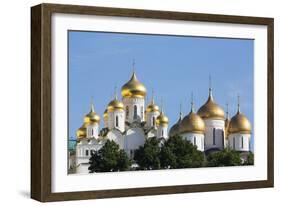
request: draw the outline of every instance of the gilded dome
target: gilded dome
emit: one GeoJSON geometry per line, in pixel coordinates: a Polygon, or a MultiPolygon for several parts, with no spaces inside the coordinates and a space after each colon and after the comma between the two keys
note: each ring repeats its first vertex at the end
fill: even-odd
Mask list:
{"type": "Polygon", "coordinates": [[[99,123],[100,121],[100,116],[94,111],[94,107],[92,103],[90,112],[86,115],[85,115],[84,119],[84,123],[99,123]]]}
{"type": "Polygon", "coordinates": [[[210,91],[209,96],[207,102],[199,109],[197,113],[201,118],[205,119],[209,118],[213,119],[217,119],[224,120],[225,117],[224,110],[214,101],[211,90],[210,91]]]}
{"type": "Polygon", "coordinates": [[[205,130],[205,124],[202,118],[192,110],[191,110],[189,114],[183,118],[179,127],[180,134],[181,133],[197,133],[204,134],[205,130]]]}
{"type": "Polygon", "coordinates": [[[115,97],[115,99],[110,102],[107,107],[107,112],[110,112],[118,110],[124,110],[124,104],[115,97]]]}
{"type": "Polygon", "coordinates": [[[146,112],[159,112],[160,110],[159,111],[159,106],[156,105],[154,101],[154,98],[152,98],[151,102],[148,106],[147,105],[146,112]]]}
{"type": "Polygon", "coordinates": [[[144,98],[146,95],[146,89],[144,85],[137,79],[135,72],[133,72],[131,79],[125,84],[123,86],[121,90],[121,93],[123,97],[133,97],[144,98]]]}
{"type": "Polygon", "coordinates": [[[156,121],[157,125],[167,126],[169,122],[169,120],[167,116],[165,116],[164,112],[161,111],[160,115],[156,118],[156,121]]]}
{"type": "Polygon", "coordinates": [[[251,125],[249,121],[245,115],[241,113],[239,109],[236,115],[231,118],[229,125],[228,132],[229,134],[236,133],[250,134],[251,132],[251,125]]]}
{"type": "Polygon", "coordinates": [[[178,135],[180,133],[179,126],[180,128],[180,124],[182,120],[182,116],[180,113],[180,116],[176,124],[173,125],[169,131],[169,137],[172,137],[178,135]]]}
{"type": "Polygon", "coordinates": [[[86,128],[87,124],[85,122],[76,132],[76,136],[78,140],[83,139],[81,138],[86,138],[86,128]]]}

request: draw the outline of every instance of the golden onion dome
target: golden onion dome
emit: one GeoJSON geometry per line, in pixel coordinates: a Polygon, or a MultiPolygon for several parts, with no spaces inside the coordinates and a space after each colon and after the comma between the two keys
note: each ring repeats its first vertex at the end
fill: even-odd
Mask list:
{"type": "Polygon", "coordinates": [[[154,101],[154,98],[152,97],[151,103],[147,106],[146,111],[147,113],[152,112],[159,112],[160,110],[159,111],[159,106],[156,105],[154,101]]]}
{"type": "Polygon", "coordinates": [[[86,129],[87,125],[85,122],[76,132],[76,136],[78,140],[85,138],[86,138],[86,129]]]}
{"type": "Polygon", "coordinates": [[[228,132],[230,134],[235,133],[250,134],[251,132],[251,125],[249,121],[246,116],[242,113],[241,113],[239,108],[238,107],[238,111],[236,115],[232,117],[229,123],[228,132]]]}
{"type": "Polygon", "coordinates": [[[205,124],[203,120],[199,115],[194,112],[193,104],[192,103],[192,108],[189,114],[185,116],[181,122],[180,126],[179,127],[179,131],[181,134],[184,133],[197,133],[204,134],[205,132],[205,124]]]}
{"type": "Polygon", "coordinates": [[[91,109],[89,113],[85,115],[84,119],[84,123],[88,123],[86,124],[93,123],[99,123],[100,121],[100,116],[94,111],[94,107],[92,103],[91,105],[91,109]]]}
{"type": "Polygon", "coordinates": [[[201,118],[205,119],[212,118],[210,119],[215,119],[224,120],[225,116],[224,111],[214,100],[213,98],[211,89],[210,88],[209,95],[207,102],[199,109],[197,113],[201,118]]]}
{"type": "Polygon", "coordinates": [[[124,104],[115,97],[115,99],[111,101],[110,102],[107,107],[107,112],[110,112],[118,110],[124,110],[124,104]]]}
{"type": "Polygon", "coordinates": [[[123,86],[121,90],[121,93],[123,97],[127,97],[129,98],[133,97],[144,98],[146,95],[146,89],[144,85],[137,79],[135,72],[133,72],[131,79],[125,84],[123,86]]]}
{"type": "Polygon", "coordinates": [[[180,128],[180,124],[182,120],[182,115],[180,112],[180,116],[176,124],[173,125],[169,131],[169,137],[172,137],[178,135],[180,133],[179,126],[180,128]]]}
{"type": "Polygon", "coordinates": [[[159,125],[163,126],[167,126],[169,122],[169,120],[167,116],[166,117],[164,113],[162,110],[160,114],[156,119],[156,123],[159,127],[159,125]]]}
{"type": "Polygon", "coordinates": [[[108,113],[106,108],[103,114],[103,117],[104,119],[108,119],[108,113]]]}

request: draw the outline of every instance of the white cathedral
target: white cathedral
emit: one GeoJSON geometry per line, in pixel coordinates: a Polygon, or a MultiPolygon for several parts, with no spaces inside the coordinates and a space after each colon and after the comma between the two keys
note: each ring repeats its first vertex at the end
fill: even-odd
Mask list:
{"type": "Polygon", "coordinates": [[[240,110],[239,99],[238,104],[237,112],[230,120],[228,110],[225,115],[224,111],[214,100],[211,86],[209,89],[209,96],[207,101],[196,113],[194,107],[192,100],[190,112],[183,118],[180,111],[179,120],[171,128],[168,134],[168,125],[169,121],[163,110],[163,105],[161,109],[156,104],[153,96],[147,107],[145,107],[146,88],[137,78],[134,71],[131,78],[121,89],[122,100],[118,100],[116,92],[113,100],[109,102],[103,114],[104,128],[100,129],[100,116],[95,112],[93,102],[89,113],[85,115],[83,124],[76,132],[77,141],[76,150],[76,159],[75,163],[76,173],[88,173],[89,161],[92,152],[100,149],[108,139],[116,142],[122,150],[123,148],[131,159],[134,155],[134,151],[144,144],[147,138],[156,137],[163,141],[176,135],[179,135],[188,140],[194,145],[196,145],[198,150],[207,153],[228,147],[239,152],[250,152],[251,124],[245,115],[240,110]]]}

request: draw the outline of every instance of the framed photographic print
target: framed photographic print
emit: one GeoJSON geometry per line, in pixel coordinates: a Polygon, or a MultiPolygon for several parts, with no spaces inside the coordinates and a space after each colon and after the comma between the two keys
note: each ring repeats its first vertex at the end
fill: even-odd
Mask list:
{"type": "Polygon", "coordinates": [[[274,88],[273,77],[273,19],[268,18],[129,9],[50,4],[41,4],[31,8],[31,94],[31,197],[42,202],[68,200],[149,195],[273,187],[274,172],[273,157],[274,152],[273,133],[274,88]]]}

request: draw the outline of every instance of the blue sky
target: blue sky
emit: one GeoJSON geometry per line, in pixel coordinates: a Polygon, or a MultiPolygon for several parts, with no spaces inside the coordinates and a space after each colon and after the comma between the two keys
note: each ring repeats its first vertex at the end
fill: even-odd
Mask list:
{"type": "Polygon", "coordinates": [[[83,117],[90,109],[91,96],[93,99],[96,112],[102,117],[104,111],[108,103],[113,97],[115,85],[117,88],[119,99],[121,98],[120,88],[129,80],[132,73],[132,63],[135,58],[135,68],[138,79],[146,86],[149,100],[154,89],[156,102],[160,105],[160,99],[163,98],[165,112],[170,121],[169,128],[178,120],[180,103],[182,103],[183,112],[185,116],[190,110],[191,93],[193,92],[196,110],[206,102],[208,96],[209,76],[211,74],[214,99],[224,110],[228,101],[231,116],[237,112],[237,94],[240,94],[241,110],[249,119],[253,126],[253,54],[254,40],[179,36],[130,34],[112,33],[69,31],[69,135],[73,137],[77,128],[83,124],[83,117]]]}

